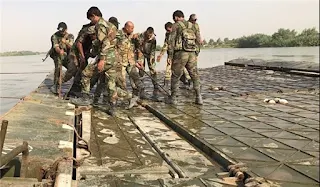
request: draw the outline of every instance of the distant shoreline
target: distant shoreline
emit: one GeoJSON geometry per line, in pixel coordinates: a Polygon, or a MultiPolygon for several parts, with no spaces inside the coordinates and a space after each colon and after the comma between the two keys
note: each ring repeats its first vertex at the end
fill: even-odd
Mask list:
{"type": "Polygon", "coordinates": [[[0,53],[0,57],[15,56],[26,56],[35,55],[46,54],[46,52],[41,52],[25,51],[10,51],[8,52],[4,52],[0,53]]]}
{"type": "MultiPolygon", "coordinates": [[[[8,52],[4,52],[0,53],[0,57],[20,56],[24,56],[39,55],[44,55],[48,52],[41,52],[23,51],[10,51],[8,52]]],[[[206,45],[208,46],[201,47],[201,49],[226,49],[230,48],[237,49],[246,49],[246,48],[242,48],[229,46],[210,46],[206,45]]],[[[320,47],[318,46],[297,46],[295,47],[255,47],[255,50],[256,49],[263,48],[293,48],[310,47],[320,47]]],[[[157,46],[156,52],[157,50],[157,52],[161,51],[161,47],[157,46]]],[[[254,49],[254,48],[247,48],[248,49],[254,49]]]]}

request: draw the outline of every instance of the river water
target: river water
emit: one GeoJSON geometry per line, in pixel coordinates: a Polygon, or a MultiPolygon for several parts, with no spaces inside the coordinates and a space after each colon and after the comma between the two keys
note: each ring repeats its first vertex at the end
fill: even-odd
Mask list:
{"type": "MultiPolygon", "coordinates": [[[[0,116],[12,108],[20,99],[16,99],[27,95],[36,88],[41,83],[48,73],[53,70],[54,66],[52,59],[50,57],[43,63],[41,59],[46,55],[36,55],[32,56],[2,57],[0,57],[0,116]],[[36,72],[45,72],[43,73],[34,73],[36,72]],[[4,74],[6,73],[14,73],[12,74],[4,74]]],[[[250,49],[246,48],[242,49],[234,48],[212,49],[203,49],[199,55],[198,68],[206,68],[221,65],[230,60],[238,58],[248,58],[255,59],[274,60],[297,61],[305,61],[319,63],[319,47],[295,47],[291,48],[254,48],[250,49]]],[[[162,60],[157,65],[157,70],[165,70],[165,62],[166,56],[163,56],[162,60]]]]}

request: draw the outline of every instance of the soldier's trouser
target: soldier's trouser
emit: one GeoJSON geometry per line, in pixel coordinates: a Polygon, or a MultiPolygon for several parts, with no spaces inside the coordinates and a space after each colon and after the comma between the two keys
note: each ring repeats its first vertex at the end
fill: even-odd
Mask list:
{"type": "MultiPolygon", "coordinates": [[[[123,82],[123,76],[122,72],[118,72],[118,76],[116,78],[116,84],[117,96],[123,98],[128,99],[132,97],[132,94],[131,94],[127,91],[125,87],[123,87],[123,83],[125,80],[123,82]]],[[[108,94],[106,93],[105,92],[105,83],[109,80],[107,80],[106,76],[102,76],[105,74],[98,74],[100,75],[99,78],[96,90],[93,96],[97,98],[100,97],[101,93],[104,93],[105,98],[108,94]]],[[[126,74],[129,66],[125,67],[124,66],[125,72],[126,74]]],[[[139,75],[137,70],[136,73],[136,78],[137,76],[141,83],[141,80],[139,79],[139,75]]],[[[128,72],[132,71],[130,70],[128,70],[128,72]]],[[[131,75],[129,73],[127,74],[131,75]]],[[[122,67],[121,68],[122,70],[122,67]]]]}
{"type": "MultiPolygon", "coordinates": [[[[117,71],[115,61],[115,52],[111,48],[106,57],[105,64],[104,62],[103,72],[106,74],[101,76],[106,76],[106,90],[108,94],[108,102],[113,103],[115,103],[117,99],[117,93],[115,81],[116,81],[117,71]]],[[[88,65],[88,70],[87,68],[83,71],[82,76],[83,74],[81,82],[83,87],[83,92],[85,93],[89,93],[90,91],[90,80],[94,74],[94,70],[96,70],[98,66],[94,65],[88,65]]]]}
{"type": "Polygon", "coordinates": [[[84,64],[78,64],[77,67],[78,65],[77,71],[74,77],[74,83],[75,85],[79,85],[79,86],[81,85],[82,71],[87,67],[88,63],[87,59],[86,59],[84,64]]]}
{"type": "Polygon", "coordinates": [[[67,70],[68,69],[67,62],[68,64],[67,56],[65,55],[60,55],[55,57],[54,58],[54,63],[55,67],[54,74],[54,84],[58,85],[59,83],[60,72],[60,68],[59,66],[60,64],[64,66],[67,70]]]}
{"type": "Polygon", "coordinates": [[[63,83],[68,81],[77,74],[78,70],[77,64],[79,63],[77,57],[72,53],[71,52],[68,56],[68,60],[67,71],[66,71],[62,80],[63,83]]]}
{"type": "MultiPolygon", "coordinates": [[[[96,89],[94,93],[94,97],[99,98],[101,94],[102,93],[106,91],[105,89],[106,87],[106,77],[104,73],[98,73],[94,75],[90,82],[91,88],[97,83],[97,85],[96,89]],[[97,82],[94,82],[95,81],[97,82]]],[[[107,96],[107,95],[108,94],[104,95],[107,96]]]]}
{"type": "MultiPolygon", "coordinates": [[[[145,61],[147,61],[148,67],[150,71],[150,76],[151,76],[153,80],[152,81],[154,88],[154,89],[158,89],[159,88],[157,82],[157,72],[155,68],[156,67],[156,63],[154,58],[146,57],[145,59],[144,57],[144,61],[143,65],[145,70],[145,63],[146,65],[145,61]]],[[[143,75],[145,74],[140,72],[142,76],[143,75]]]]}
{"type": "Polygon", "coordinates": [[[92,77],[97,76],[96,74],[98,73],[97,69],[97,65],[95,64],[88,64],[84,70],[82,72],[81,87],[82,85],[82,92],[87,93],[89,93],[91,89],[91,82],[90,82],[92,77]]]}
{"type": "Polygon", "coordinates": [[[185,83],[192,78],[190,76],[187,69],[185,67],[183,70],[183,74],[180,78],[180,82],[181,80],[184,84],[185,83]]]}
{"type": "Polygon", "coordinates": [[[127,71],[126,70],[126,66],[122,65],[121,68],[121,77],[122,89],[126,89],[127,88],[126,85],[126,75],[127,71]]]}
{"type": "Polygon", "coordinates": [[[193,82],[193,88],[196,90],[200,89],[200,80],[197,69],[197,57],[195,52],[175,51],[172,66],[171,88],[172,95],[174,96],[178,87],[178,82],[183,73],[183,70],[185,66],[193,82]]]}
{"type": "MultiPolygon", "coordinates": [[[[165,80],[170,80],[171,78],[171,73],[172,75],[171,69],[172,61],[169,59],[167,59],[166,72],[165,76],[165,80]]],[[[182,75],[180,80],[183,82],[187,81],[185,80],[190,80],[191,78],[186,68],[184,68],[183,71],[183,75],[182,75]]]]}
{"type": "Polygon", "coordinates": [[[126,67],[126,71],[129,76],[133,91],[133,92],[134,95],[138,96],[140,92],[143,88],[143,83],[140,77],[138,68],[134,65],[128,64],[126,67]]]}

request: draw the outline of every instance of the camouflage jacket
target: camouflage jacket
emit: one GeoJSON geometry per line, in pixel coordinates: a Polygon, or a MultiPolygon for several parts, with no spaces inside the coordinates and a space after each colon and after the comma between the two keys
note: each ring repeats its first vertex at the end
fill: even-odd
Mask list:
{"type": "Polygon", "coordinates": [[[116,47],[117,51],[117,54],[119,62],[123,65],[127,65],[127,63],[132,64],[130,65],[135,64],[135,48],[132,36],[134,35],[130,34],[132,35],[127,35],[123,30],[119,30],[117,36],[116,35],[117,41],[116,47]]]}
{"type": "MultiPolygon", "coordinates": [[[[150,40],[146,40],[145,37],[145,33],[140,33],[142,34],[139,34],[136,40],[136,46],[138,51],[136,52],[141,53],[146,57],[152,59],[156,58],[155,57],[156,47],[156,41],[155,37],[151,38],[150,40]]],[[[139,57],[142,55],[138,55],[139,57]]]]}
{"type": "Polygon", "coordinates": [[[88,28],[93,25],[89,24],[85,24],[87,25],[83,25],[83,26],[79,32],[77,37],[71,49],[74,54],[78,57],[80,56],[80,53],[78,49],[77,44],[78,42],[82,43],[84,55],[85,55],[85,59],[88,59],[90,54],[90,50],[92,49],[92,45],[93,41],[89,35],[88,32],[88,28]]]}
{"type": "Polygon", "coordinates": [[[54,48],[59,47],[59,48],[64,50],[67,54],[70,52],[70,48],[67,47],[67,45],[68,45],[72,46],[74,42],[74,38],[72,34],[67,33],[64,35],[62,35],[60,31],[58,31],[51,36],[51,41],[53,50],[52,51],[52,55],[57,55],[56,50],[55,52],[54,48]],[[66,43],[63,43],[62,41],[63,37],[66,41],[66,43]]]}
{"type": "MultiPolygon", "coordinates": [[[[172,32],[170,33],[169,46],[169,50],[168,54],[170,54],[171,58],[175,50],[176,51],[182,50],[182,46],[179,45],[182,45],[182,26],[178,23],[181,21],[177,21],[179,22],[174,23],[172,27],[172,32]]],[[[196,37],[196,41],[197,45],[200,45],[200,39],[201,41],[200,34],[199,26],[198,29],[195,23],[193,26],[193,29],[195,33],[196,37]]],[[[182,20],[183,24],[187,24],[188,23],[186,20],[182,20]]]]}
{"type": "Polygon", "coordinates": [[[106,21],[102,18],[101,17],[95,27],[97,38],[94,45],[98,45],[94,47],[97,51],[98,49],[98,58],[101,60],[106,60],[109,53],[114,53],[115,49],[116,42],[117,28],[111,23],[107,21],[106,21]]]}

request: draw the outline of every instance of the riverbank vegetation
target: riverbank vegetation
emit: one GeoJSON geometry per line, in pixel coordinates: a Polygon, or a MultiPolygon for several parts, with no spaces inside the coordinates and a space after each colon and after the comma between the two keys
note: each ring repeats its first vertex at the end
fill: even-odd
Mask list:
{"type": "Polygon", "coordinates": [[[204,40],[203,48],[248,48],[271,47],[294,47],[315,46],[319,46],[319,32],[314,28],[306,29],[299,33],[294,30],[280,28],[278,31],[271,35],[268,35],[259,33],[234,39],[224,38],[223,40],[219,38],[216,40],[212,39],[204,40]]]}
{"type": "Polygon", "coordinates": [[[4,52],[0,53],[0,56],[23,56],[32,55],[36,55],[43,54],[42,52],[38,52],[26,51],[11,51],[9,52],[4,52]]]}
{"type": "MultiPolygon", "coordinates": [[[[271,35],[268,35],[259,33],[234,39],[225,38],[223,39],[219,38],[215,40],[211,39],[208,40],[204,39],[202,48],[248,48],[271,47],[295,47],[316,46],[320,46],[319,33],[316,28],[312,28],[306,29],[299,33],[294,30],[281,28],[276,32],[271,35]]],[[[19,51],[12,51],[0,53],[0,56],[20,56],[33,55],[46,54],[46,52],[19,51]]],[[[156,51],[160,51],[162,46],[158,45],[156,47],[156,51]]]]}

